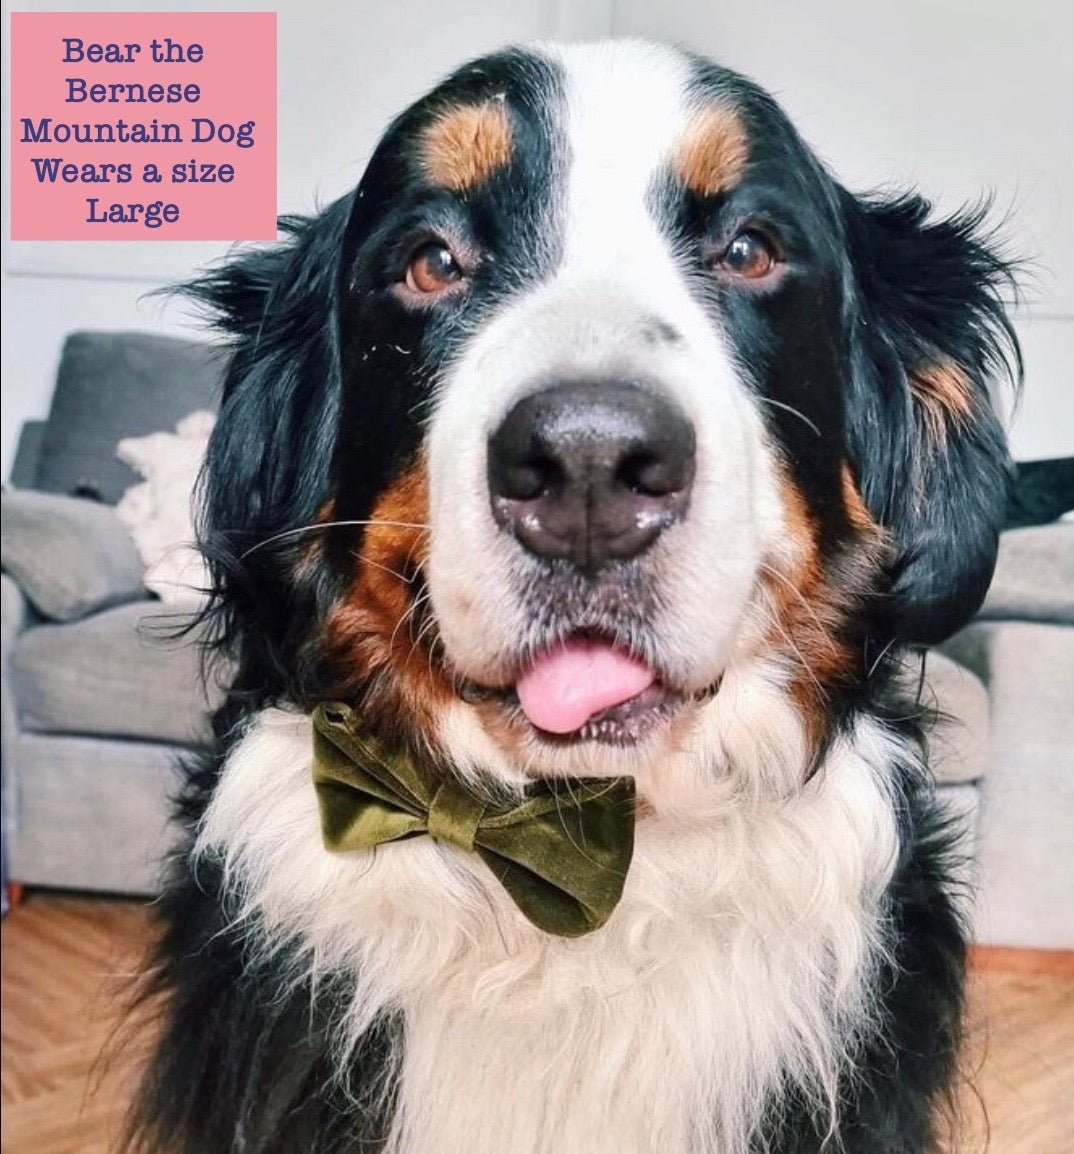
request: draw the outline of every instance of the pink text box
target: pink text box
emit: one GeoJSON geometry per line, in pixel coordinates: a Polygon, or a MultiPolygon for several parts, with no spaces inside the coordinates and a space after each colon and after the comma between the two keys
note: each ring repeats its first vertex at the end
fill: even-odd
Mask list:
{"type": "Polygon", "coordinates": [[[11,236],[13,240],[171,239],[184,240],[262,240],[276,237],[276,13],[136,13],[15,13],[11,15],[11,236]]]}

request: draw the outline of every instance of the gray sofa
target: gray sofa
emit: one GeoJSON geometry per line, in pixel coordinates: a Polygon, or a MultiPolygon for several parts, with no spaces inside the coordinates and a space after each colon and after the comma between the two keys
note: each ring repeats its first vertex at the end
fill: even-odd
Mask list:
{"type": "MultiPolygon", "coordinates": [[[[66,342],[49,419],[26,433],[12,481],[21,491],[6,495],[3,534],[3,808],[10,878],[21,883],[129,893],[152,893],[157,863],[168,845],[168,804],[178,754],[197,747],[217,691],[201,689],[196,645],[161,641],[161,606],[146,596],[134,547],[111,507],[136,477],[113,456],[119,438],[169,428],[191,410],[211,406],[220,374],[220,361],[204,347],[142,335],[82,333],[66,342]],[[69,496],[90,489],[97,502],[69,496]]],[[[926,661],[927,694],[950,719],[930,734],[931,758],[942,798],[973,830],[972,871],[979,895],[974,914],[979,940],[1018,946],[1074,948],[1074,733],[1068,719],[1074,708],[1074,524],[1005,533],[996,579],[981,617],[926,661]]]]}
{"type": "MultiPolygon", "coordinates": [[[[976,784],[975,923],[978,940],[994,944],[1052,949],[1074,949],[1074,521],[1012,530],[1002,536],[996,573],[985,604],[977,619],[943,646],[944,655],[981,682],[987,690],[987,740],[981,778],[976,784]]],[[[957,721],[936,736],[939,743],[958,741],[957,721]]]]}
{"type": "Polygon", "coordinates": [[[102,891],[151,893],[156,885],[157,863],[169,844],[168,800],[177,780],[177,758],[204,740],[215,693],[202,687],[197,639],[173,637],[183,620],[149,595],[143,584],[143,566],[129,533],[111,506],[140,478],[114,454],[119,439],[172,428],[191,411],[216,408],[223,364],[219,352],[202,345],[144,333],[73,333],[64,344],[48,419],[24,426],[2,512],[2,710],[3,822],[7,876],[13,882],[102,891]]]}

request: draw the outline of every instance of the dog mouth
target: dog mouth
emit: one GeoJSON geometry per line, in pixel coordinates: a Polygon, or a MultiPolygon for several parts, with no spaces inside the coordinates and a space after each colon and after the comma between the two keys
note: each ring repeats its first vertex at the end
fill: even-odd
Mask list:
{"type": "Polygon", "coordinates": [[[538,652],[535,657],[523,665],[513,685],[496,689],[469,680],[461,686],[460,696],[471,703],[494,701],[518,724],[527,727],[543,741],[562,745],[587,742],[628,746],[641,740],[662,723],[668,721],[689,704],[713,696],[718,685],[709,686],[700,693],[681,692],[668,683],[653,666],[611,640],[583,634],[570,636],[538,652]]]}

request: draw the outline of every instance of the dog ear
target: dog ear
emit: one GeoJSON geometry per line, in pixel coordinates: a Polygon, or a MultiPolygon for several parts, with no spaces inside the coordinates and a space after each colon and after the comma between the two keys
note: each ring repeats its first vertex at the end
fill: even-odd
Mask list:
{"type": "Polygon", "coordinates": [[[239,659],[240,668],[259,670],[268,681],[277,670],[279,684],[293,676],[300,615],[293,599],[304,594],[293,574],[303,539],[287,532],[314,521],[327,495],[340,395],[338,292],[344,235],[351,206],[345,198],[314,218],[283,218],[279,226],[287,238],[276,246],[252,250],[185,287],[188,294],[213,312],[216,325],[233,343],[220,414],[211,438],[199,484],[199,542],[207,558],[214,584],[208,617],[216,627],[216,643],[239,659]]]}
{"type": "Polygon", "coordinates": [[[1021,378],[1021,354],[1000,294],[1013,286],[1011,266],[998,255],[981,231],[987,206],[929,222],[930,203],[913,194],[886,201],[858,199],[843,191],[843,211],[851,258],[850,314],[852,370],[847,403],[847,443],[867,507],[892,536],[895,557],[891,593],[881,613],[892,635],[910,643],[933,644],[950,635],[976,612],[990,583],[1005,513],[1008,475],[1005,437],[991,398],[1004,375],[1018,385],[1021,378]]]}

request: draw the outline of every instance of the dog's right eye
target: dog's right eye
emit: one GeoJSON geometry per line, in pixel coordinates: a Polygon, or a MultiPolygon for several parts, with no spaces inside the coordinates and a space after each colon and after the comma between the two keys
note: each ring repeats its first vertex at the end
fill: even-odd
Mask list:
{"type": "Polygon", "coordinates": [[[462,270],[450,249],[441,242],[434,241],[423,244],[411,255],[406,271],[404,283],[407,289],[414,293],[427,296],[443,292],[463,279],[462,270]]]}

